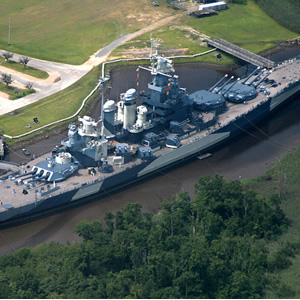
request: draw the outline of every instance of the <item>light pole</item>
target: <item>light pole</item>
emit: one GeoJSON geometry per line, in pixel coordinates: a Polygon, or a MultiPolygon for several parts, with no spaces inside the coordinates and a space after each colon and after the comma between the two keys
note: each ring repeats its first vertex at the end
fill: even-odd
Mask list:
{"type": "Polygon", "coordinates": [[[11,18],[9,18],[9,31],[8,44],[10,47],[11,43],[11,18]]]}

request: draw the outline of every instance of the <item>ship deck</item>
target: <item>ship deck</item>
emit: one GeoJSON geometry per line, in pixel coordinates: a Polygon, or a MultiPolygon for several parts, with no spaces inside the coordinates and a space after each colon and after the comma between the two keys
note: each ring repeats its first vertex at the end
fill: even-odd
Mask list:
{"type": "MultiPolygon", "coordinates": [[[[10,208],[16,208],[50,197],[79,188],[83,185],[90,184],[104,179],[109,176],[122,172],[128,168],[142,163],[142,159],[136,158],[136,159],[123,165],[115,165],[112,173],[104,174],[97,172],[96,176],[88,174],[88,169],[80,169],[64,181],[55,184],[56,190],[53,184],[41,183],[37,182],[27,190],[28,194],[23,194],[24,184],[16,184],[14,179],[10,179],[0,180],[1,202],[0,213],[10,208]],[[45,194],[42,197],[40,194],[41,192],[45,194]]],[[[274,97],[284,89],[293,83],[299,81],[300,75],[300,60],[294,59],[274,68],[272,73],[269,75],[269,79],[273,79],[277,85],[263,84],[272,92],[267,97],[263,92],[259,92],[258,96],[254,99],[246,103],[240,104],[227,103],[228,110],[218,116],[217,125],[211,127],[206,130],[198,132],[181,140],[183,146],[210,134],[219,129],[225,126],[240,116],[247,113],[258,105],[269,100],[269,97],[274,97]]],[[[45,154],[19,167],[20,172],[30,171],[33,165],[45,159],[50,154],[45,154]]],[[[153,153],[156,156],[160,156],[172,151],[177,150],[165,147],[153,153]]],[[[5,176],[9,174],[8,172],[5,176]]]]}

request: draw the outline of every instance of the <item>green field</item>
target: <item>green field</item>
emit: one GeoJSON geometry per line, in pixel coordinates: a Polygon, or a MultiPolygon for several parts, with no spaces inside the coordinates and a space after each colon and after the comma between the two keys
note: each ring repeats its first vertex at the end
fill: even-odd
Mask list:
{"type": "Polygon", "coordinates": [[[252,0],[248,0],[248,5],[231,4],[228,9],[219,13],[219,15],[209,18],[198,19],[185,17],[183,23],[201,31],[214,38],[222,38],[236,44],[253,52],[258,53],[267,49],[274,47],[274,43],[282,40],[286,40],[297,36],[297,34],[285,28],[277,23],[259,8],[252,0]]]}
{"type": "Polygon", "coordinates": [[[91,55],[104,46],[123,35],[137,30],[153,22],[153,18],[163,17],[177,12],[166,8],[166,3],[162,0],[159,8],[153,7],[150,0],[126,0],[122,1],[114,0],[109,1],[99,0],[54,0],[50,1],[34,0],[21,1],[17,0],[1,0],[0,5],[0,49],[42,59],[73,64],[81,64],[87,60],[91,55]],[[11,19],[11,46],[8,46],[8,31],[9,19],[11,19]]]}
{"type": "MultiPolygon", "coordinates": [[[[179,25],[190,27],[213,38],[222,38],[240,46],[255,53],[259,53],[274,47],[277,42],[290,39],[298,36],[297,33],[291,31],[278,24],[270,17],[252,0],[248,0],[248,5],[230,4],[228,10],[220,11],[218,15],[204,18],[196,18],[189,16],[183,16],[179,25]]],[[[195,54],[203,51],[199,44],[199,40],[183,31],[173,29],[173,24],[157,30],[152,33],[153,38],[158,38],[163,40],[166,47],[189,47],[187,54],[195,54]]],[[[129,43],[131,46],[136,48],[143,47],[145,41],[149,40],[149,35],[146,34],[129,43]]],[[[118,48],[118,52],[129,47],[126,45],[118,48]]]]}

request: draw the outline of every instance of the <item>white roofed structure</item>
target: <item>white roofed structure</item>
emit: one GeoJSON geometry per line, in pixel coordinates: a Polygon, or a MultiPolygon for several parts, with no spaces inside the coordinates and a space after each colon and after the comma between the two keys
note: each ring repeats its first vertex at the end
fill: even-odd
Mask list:
{"type": "Polygon", "coordinates": [[[213,9],[214,10],[223,10],[227,8],[227,6],[226,2],[222,1],[217,2],[211,3],[199,5],[199,10],[213,9]]]}

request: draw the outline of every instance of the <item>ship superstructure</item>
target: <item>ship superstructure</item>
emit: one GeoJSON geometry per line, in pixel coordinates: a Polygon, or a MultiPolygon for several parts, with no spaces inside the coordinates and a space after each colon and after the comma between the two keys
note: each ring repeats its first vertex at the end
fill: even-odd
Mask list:
{"type": "Polygon", "coordinates": [[[120,101],[109,100],[104,101],[105,78],[101,78],[102,98],[102,111],[99,120],[95,120],[88,116],[78,118],[78,124],[70,124],[67,138],[61,142],[61,146],[19,168],[2,176],[0,180],[1,200],[3,204],[0,210],[0,226],[7,226],[16,222],[69,206],[76,205],[106,194],[109,190],[114,190],[192,157],[206,153],[264,117],[300,90],[300,59],[296,58],[276,66],[271,70],[257,69],[244,79],[223,76],[210,90],[201,90],[189,95],[185,89],[180,87],[178,76],[174,74],[172,61],[156,53],[150,56],[151,68],[140,67],[138,68],[151,72],[152,80],[148,85],[148,91],[137,92],[136,88],[131,88],[120,95],[120,101]]]}

